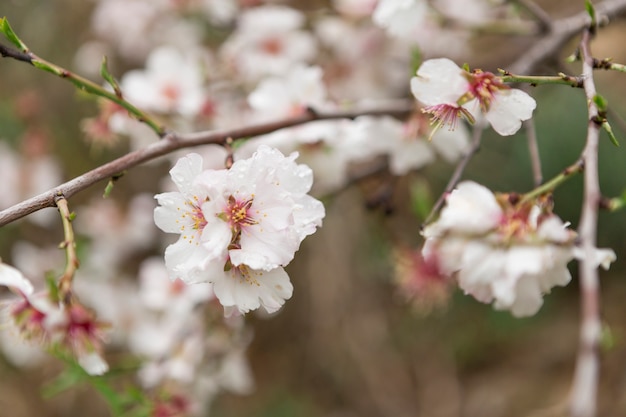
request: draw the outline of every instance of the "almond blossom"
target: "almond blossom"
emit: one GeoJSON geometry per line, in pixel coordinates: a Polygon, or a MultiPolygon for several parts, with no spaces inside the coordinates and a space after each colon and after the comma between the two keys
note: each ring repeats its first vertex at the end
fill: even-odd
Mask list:
{"type": "Polygon", "coordinates": [[[446,58],[426,60],[417,71],[417,76],[411,79],[411,90],[416,99],[426,106],[423,111],[431,115],[433,122],[439,126],[448,125],[450,129],[454,129],[460,118],[464,118],[473,123],[479,116],[483,115],[498,134],[505,136],[512,135],[518,131],[522,122],[531,118],[536,105],[535,100],[522,90],[510,88],[502,82],[500,78],[491,73],[478,70],[470,73],[460,68],[452,61],[446,58]]]}
{"type": "Polygon", "coordinates": [[[154,221],[163,231],[180,234],[178,241],[166,248],[165,261],[172,278],[179,278],[188,283],[213,282],[215,295],[225,307],[236,307],[242,314],[261,305],[269,312],[276,311],[291,295],[292,287],[282,268],[290,262],[305,237],[315,232],[324,216],[324,207],[320,202],[307,194],[312,186],[312,172],[310,168],[295,163],[296,153],[286,157],[277,150],[262,145],[250,158],[236,161],[229,170],[202,170],[201,158],[194,154],[181,159],[170,172],[180,191],[156,195],[160,207],[155,208],[154,221]]]}
{"type": "MultiPolygon", "coordinates": [[[[446,205],[437,221],[426,227],[423,233],[426,241],[423,252],[425,258],[436,257],[439,261],[440,271],[447,275],[457,274],[458,284],[462,290],[484,303],[493,303],[495,308],[501,310],[510,310],[515,317],[533,316],[543,304],[543,296],[555,286],[565,286],[572,278],[566,264],[579,255],[575,243],[576,233],[568,228],[549,208],[546,202],[524,202],[515,194],[494,194],[485,187],[470,181],[460,184],[447,198],[446,205]]],[[[597,249],[595,263],[606,268],[616,258],[613,250],[597,249]]]]}

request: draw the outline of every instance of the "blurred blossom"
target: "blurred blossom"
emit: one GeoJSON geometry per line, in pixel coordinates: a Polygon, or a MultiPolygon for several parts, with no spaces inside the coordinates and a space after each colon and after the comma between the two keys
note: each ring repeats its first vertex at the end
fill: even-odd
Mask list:
{"type": "Polygon", "coordinates": [[[370,16],[374,10],[379,0],[333,0],[333,4],[336,9],[341,13],[351,17],[361,18],[370,16]]]}
{"type": "Polygon", "coordinates": [[[318,50],[314,38],[309,32],[302,30],[305,20],[304,15],[298,10],[284,6],[267,5],[247,10],[239,15],[236,29],[227,41],[222,45],[221,54],[230,66],[244,79],[255,81],[266,75],[280,75],[286,73],[294,64],[311,62],[318,50]]]}
{"type": "Polygon", "coordinates": [[[439,261],[433,257],[423,258],[421,251],[403,247],[399,247],[394,250],[394,267],[395,283],[401,296],[411,303],[417,312],[426,314],[437,308],[446,307],[453,288],[451,279],[439,270],[439,261]]]}
{"type": "MultiPolygon", "coordinates": [[[[550,292],[551,288],[568,284],[572,278],[566,265],[578,254],[574,246],[576,235],[549,208],[546,202],[532,201],[519,203],[519,196],[512,194],[494,194],[486,188],[473,182],[462,182],[446,199],[446,204],[438,220],[425,228],[423,234],[426,240],[423,252],[425,258],[437,257],[440,271],[448,276],[456,272],[460,288],[483,303],[493,302],[495,309],[510,310],[515,317],[533,316],[543,304],[543,295],[550,292]]],[[[616,255],[611,250],[597,249],[595,262],[607,268],[616,255]]]]}
{"type": "Polygon", "coordinates": [[[207,98],[204,92],[204,79],[202,66],[202,57],[194,54],[186,55],[170,47],[162,47],[152,51],[147,61],[145,70],[134,70],[125,74],[121,81],[121,87],[126,99],[135,105],[146,110],[166,114],[178,114],[188,117],[195,117],[201,110],[207,98]]]}

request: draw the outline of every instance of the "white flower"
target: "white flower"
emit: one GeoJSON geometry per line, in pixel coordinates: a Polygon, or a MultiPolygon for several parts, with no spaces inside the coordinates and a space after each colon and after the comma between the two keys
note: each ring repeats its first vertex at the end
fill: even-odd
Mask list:
{"type": "Polygon", "coordinates": [[[199,156],[194,154],[180,160],[170,172],[180,191],[160,194],[155,196],[161,205],[155,211],[155,222],[163,231],[182,234],[179,240],[166,249],[165,262],[172,278],[178,277],[188,283],[213,282],[215,295],[225,307],[236,306],[242,313],[262,306],[268,311],[276,311],[291,294],[292,289],[287,276],[281,267],[289,263],[305,237],[315,232],[324,216],[324,207],[319,201],[308,195],[312,184],[312,173],[310,168],[295,163],[296,152],[287,158],[277,150],[262,145],[250,158],[236,161],[229,170],[202,170],[202,162],[199,156]]]}
{"type": "Polygon", "coordinates": [[[427,3],[422,0],[380,0],[372,16],[373,21],[378,25],[386,29],[391,35],[403,38],[410,38],[422,22],[426,20],[428,10],[427,3]]]}
{"type": "MultiPolygon", "coordinates": [[[[460,288],[480,301],[493,304],[496,309],[509,310],[517,317],[534,315],[543,304],[543,295],[549,292],[553,286],[565,286],[572,279],[566,264],[573,259],[579,250],[574,245],[575,235],[556,215],[532,202],[518,202],[520,197],[513,195],[495,195],[485,187],[469,181],[460,184],[448,197],[439,219],[423,231],[426,241],[424,248],[424,257],[435,256],[443,273],[449,275],[456,273],[460,288]]],[[[608,265],[615,257],[612,251],[597,250],[596,263],[608,265]]]]}
{"type": "Polygon", "coordinates": [[[204,79],[201,66],[202,62],[199,56],[181,54],[178,50],[171,47],[160,47],[152,52],[148,58],[145,70],[134,70],[125,74],[121,81],[121,87],[124,94],[129,101],[138,106],[147,110],[169,114],[173,113],[182,115],[186,117],[194,117],[201,111],[206,99],[206,95],[204,91],[204,79]]]}
{"type": "Polygon", "coordinates": [[[225,59],[230,62],[241,75],[250,80],[256,80],[265,75],[278,75],[283,74],[295,64],[310,61],[315,55],[317,48],[315,41],[311,34],[300,29],[304,23],[305,17],[300,11],[283,6],[267,5],[246,10],[239,16],[237,29],[224,44],[221,52],[225,59]]]}
{"type": "Polygon", "coordinates": [[[495,131],[504,136],[512,135],[519,130],[522,121],[530,119],[536,106],[535,100],[523,91],[509,88],[494,74],[477,70],[471,73],[460,68],[453,62],[446,58],[426,60],[417,71],[417,76],[411,79],[411,89],[416,99],[426,106],[423,111],[432,115],[434,121],[439,125],[448,125],[453,129],[456,125],[459,118],[463,117],[472,122],[482,114],[489,122],[495,131]]]}

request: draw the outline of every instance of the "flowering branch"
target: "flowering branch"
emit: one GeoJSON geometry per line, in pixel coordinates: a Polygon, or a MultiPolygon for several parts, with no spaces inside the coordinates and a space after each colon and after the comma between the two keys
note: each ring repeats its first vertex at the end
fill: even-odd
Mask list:
{"type": "MultiPolygon", "coordinates": [[[[19,50],[0,45],[0,55],[3,57],[12,58],[22,62],[27,62],[35,67],[51,73],[69,81],[78,89],[87,93],[105,98],[119,105],[125,109],[138,120],[147,124],[157,135],[162,136],[165,134],[165,129],[154,119],[124,99],[120,91],[114,87],[116,91],[111,92],[99,85],[68,70],[41,58],[31,52],[28,48],[17,36],[12,30],[6,17],[0,18],[0,29],[10,41],[19,46],[19,50]]],[[[106,68],[106,60],[104,60],[101,73],[108,80],[113,80],[106,68]]]]}
{"type": "Polygon", "coordinates": [[[499,70],[502,74],[502,81],[506,83],[527,83],[534,86],[544,84],[560,84],[569,85],[573,87],[582,88],[583,86],[583,81],[582,77],[569,76],[563,73],[559,73],[558,76],[526,76],[513,74],[504,70],[499,70]]]}
{"type": "Polygon", "coordinates": [[[132,152],[98,167],[54,188],[8,208],[0,212],[0,227],[47,207],[54,207],[59,196],[68,198],[102,180],[113,177],[128,169],[170,153],[176,150],[209,144],[218,144],[223,146],[229,138],[233,140],[257,136],[318,120],[351,119],[365,115],[375,116],[390,115],[399,117],[410,113],[413,109],[414,103],[406,101],[401,101],[374,108],[363,108],[354,110],[323,113],[310,110],[302,115],[272,122],[229,130],[215,131],[205,131],[183,134],[172,132],[165,135],[163,139],[144,148],[132,152]]]}
{"type": "Polygon", "coordinates": [[[75,273],[79,266],[79,262],[76,251],[76,245],[73,231],[72,222],[74,214],[69,211],[67,200],[63,197],[59,197],[56,202],[58,208],[62,219],[64,235],[64,240],[59,247],[65,249],[66,255],[66,266],[63,275],[60,277],[58,285],[59,291],[59,298],[66,304],[70,302],[72,295],[72,283],[75,273]]]}
{"type": "Polygon", "coordinates": [[[584,31],[580,47],[582,59],[585,92],[587,100],[589,117],[586,144],[582,156],[585,167],[584,182],[585,186],[582,213],[578,231],[580,238],[580,245],[584,255],[580,263],[581,317],[580,342],[570,400],[570,410],[572,417],[592,417],[596,415],[599,368],[598,350],[601,334],[600,307],[598,273],[594,260],[594,253],[596,242],[598,207],[601,198],[598,174],[598,145],[601,126],[598,124],[599,110],[595,100],[596,92],[593,76],[593,59],[589,50],[593,27],[584,31]]]}
{"type": "MultiPolygon", "coordinates": [[[[509,70],[513,73],[520,74],[529,74],[540,64],[550,59],[554,56],[554,52],[561,49],[571,39],[579,33],[589,24],[590,20],[589,14],[584,11],[570,17],[559,19],[554,21],[546,35],[536,42],[528,51],[523,54],[512,64],[508,66],[509,70]]],[[[626,12],[626,0],[606,0],[595,5],[596,13],[610,18],[626,12]]]]}

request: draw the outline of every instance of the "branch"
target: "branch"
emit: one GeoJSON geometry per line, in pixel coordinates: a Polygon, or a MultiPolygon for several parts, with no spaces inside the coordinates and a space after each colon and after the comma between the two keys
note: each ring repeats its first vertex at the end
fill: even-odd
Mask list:
{"type": "MultiPolygon", "coordinates": [[[[588,13],[585,11],[570,17],[557,20],[553,22],[551,29],[548,34],[535,43],[527,52],[521,55],[519,59],[509,66],[509,72],[520,74],[528,74],[534,71],[539,64],[555,56],[555,52],[561,49],[570,40],[584,29],[590,22],[590,18],[588,13]]],[[[595,5],[596,13],[611,18],[626,12],[626,0],[606,0],[595,5]]]]}
{"type": "Polygon", "coordinates": [[[596,416],[597,400],[597,390],[599,375],[599,363],[598,350],[601,334],[598,270],[594,262],[594,254],[596,243],[598,208],[601,197],[598,173],[598,146],[600,131],[598,120],[599,110],[595,103],[596,91],[593,76],[593,59],[590,51],[591,29],[584,30],[580,47],[583,65],[584,87],[587,100],[589,117],[586,144],[582,155],[585,167],[584,182],[585,187],[581,218],[578,231],[584,258],[580,261],[581,321],[579,348],[570,400],[571,417],[592,417],[596,416]]]}
{"type": "Polygon", "coordinates": [[[537,134],[535,126],[534,119],[530,118],[524,122],[524,125],[526,133],[532,170],[533,174],[533,183],[535,187],[539,187],[543,183],[543,178],[540,155],[538,145],[537,134]]]}
{"type": "Polygon", "coordinates": [[[421,226],[422,229],[431,222],[443,204],[448,194],[454,189],[461,177],[467,165],[473,156],[478,150],[480,147],[484,127],[475,125],[473,129],[473,135],[471,145],[457,165],[443,193],[439,197],[426,219],[421,226]]]}
{"type": "Polygon", "coordinates": [[[399,117],[407,115],[413,110],[415,104],[411,101],[402,101],[375,108],[365,108],[348,111],[322,112],[309,111],[302,115],[267,123],[229,130],[215,131],[206,131],[186,134],[170,133],[160,140],[142,149],[136,150],[81,175],[56,187],[8,208],[0,212],[0,227],[47,207],[54,207],[59,197],[69,198],[81,191],[100,181],[117,175],[123,171],[172,152],[176,150],[209,144],[215,144],[224,145],[229,138],[233,140],[252,137],[270,133],[281,129],[295,126],[319,120],[350,119],[365,115],[374,116],[390,115],[399,117]]]}
{"type": "Polygon", "coordinates": [[[73,215],[69,210],[67,201],[64,197],[59,197],[56,203],[62,219],[64,234],[64,240],[60,245],[66,252],[66,266],[64,272],[60,278],[58,283],[59,297],[63,303],[67,304],[71,301],[72,295],[72,283],[75,273],[79,266],[79,262],[76,250],[76,246],[72,224],[73,215]]]}

